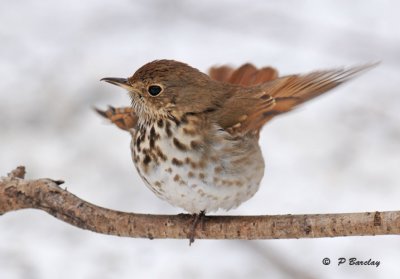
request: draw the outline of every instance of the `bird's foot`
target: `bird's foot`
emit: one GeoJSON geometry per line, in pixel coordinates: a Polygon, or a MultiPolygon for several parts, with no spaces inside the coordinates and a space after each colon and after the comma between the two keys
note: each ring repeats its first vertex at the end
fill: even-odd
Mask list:
{"type": "Polygon", "coordinates": [[[199,223],[201,222],[201,228],[203,231],[204,227],[205,216],[205,212],[204,210],[197,214],[193,214],[193,219],[189,233],[189,247],[195,240],[195,235],[196,229],[199,223]]]}

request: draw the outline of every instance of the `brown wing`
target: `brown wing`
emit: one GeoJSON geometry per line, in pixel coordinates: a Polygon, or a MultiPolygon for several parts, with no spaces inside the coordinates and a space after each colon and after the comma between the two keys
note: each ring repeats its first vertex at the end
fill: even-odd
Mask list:
{"type": "Polygon", "coordinates": [[[101,110],[97,108],[94,108],[96,112],[105,118],[109,120],[118,127],[123,130],[128,131],[129,131],[135,128],[138,119],[135,113],[131,107],[123,107],[115,108],[111,106],[106,110],[101,110]]]}
{"type": "Polygon", "coordinates": [[[257,134],[264,124],[276,115],[289,111],[300,104],[318,96],[343,83],[375,65],[366,65],[345,69],[338,69],[322,71],[318,71],[303,75],[292,75],[280,78],[248,88],[243,88],[238,90],[228,99],[224,105],[223,111],[218,116],[218,121],[222,127],[233,134],[239,134],[252,133],[257,134]]]}
{"type": "Polygon", "coordinates": [[[212,67],[209,71],[209,76],[213,79],[218,81],[225,82],[238,85],[246,86],[250,86],[259,84],[265,82],[270,81],[277,78],[278,74],[277,70],[271,67],[265,67],[258,69],[251,64],[247,63],[236,69],[231,68],[233,67],[226,66],[212,67]]]}

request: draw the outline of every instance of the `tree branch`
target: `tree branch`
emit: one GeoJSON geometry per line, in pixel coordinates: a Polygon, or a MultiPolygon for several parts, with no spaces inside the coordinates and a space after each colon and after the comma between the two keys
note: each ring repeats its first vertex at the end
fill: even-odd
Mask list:
{"type": "MultiPolygon", "coordinates": [[[[96,206],[77,197],[59,186],[63,181],[47,179],[28,180],[24,179],[25,167],[19,167],[7,176],[0,178],[0,214],[26,208],[33,208],[43,210],[61,220],[80,228],[104,234],[140,238],[172,238],[179,239],[188,238],[193,218],[190,214],[168,215],[155,215],[120,212],[96,206]]],[[[196,230],[195,235],[196,239],[274,239],[313,238],[347,236],[388,235],[400,234],[400,211],[389,211],[387,212],[377,212],[329,214],[244,216],[207,216],[203,225],[196,230]]]]}

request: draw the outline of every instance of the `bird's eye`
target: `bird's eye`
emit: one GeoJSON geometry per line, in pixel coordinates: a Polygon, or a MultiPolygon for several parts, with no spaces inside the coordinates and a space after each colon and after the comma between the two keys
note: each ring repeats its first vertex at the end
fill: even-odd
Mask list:
{"type": "Polygon", "coordinates": [[[158,85],[152,85],[148,87],[148,92],[151,96],[155,96],[159,95],[162,91],[162,87],[158,85]]]}

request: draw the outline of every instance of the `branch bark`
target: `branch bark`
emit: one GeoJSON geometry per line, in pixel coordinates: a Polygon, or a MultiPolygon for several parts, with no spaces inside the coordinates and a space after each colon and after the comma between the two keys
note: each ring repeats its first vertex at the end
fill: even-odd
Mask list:
{"type": "MultiPolygon", "coordinates": [[[[193,218],[190,214],[168,215],[153,215],[121,212],[104,208],[94,205],[79,198],[59,186],[63,181],[47,179],[24,180],[25,167],[19,167],[6,176],[0,179],[0,214],[27,208],[33,208],[45,211],[51,215],[63,221],[80,228],[104,234],[138,238],[168,238],[183,239],[189,236],[193,218]]],[[[310,238],[349,236],[400,235],[400,211],[379,212],[374,212],[333,214],[284,215],[236,216],[206,216],[204,224],[195,231],[195,239],[277,239],[310,238]]]]}

